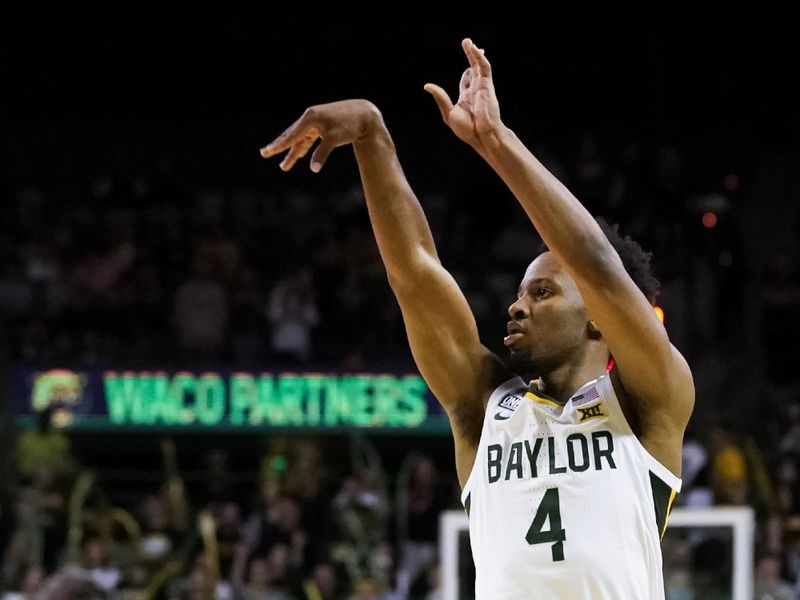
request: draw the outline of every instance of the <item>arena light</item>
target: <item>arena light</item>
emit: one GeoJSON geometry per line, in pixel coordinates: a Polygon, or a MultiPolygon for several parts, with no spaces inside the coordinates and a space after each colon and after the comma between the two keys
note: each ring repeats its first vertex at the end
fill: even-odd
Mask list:
{"type": "Polygon", "coordinates": [[[711,211],[707,211],[702,216],[702,223],[705,228],[708,229],[714,228],[717,224],[718,220],[717,214],[711,211]]]}
{"type": "Polygon", "coordinates": [[[723,186],[727,191],[731,191],[735,190],[739,187],[740,179],[736,174],[730,173],[724,177],[723,182],[723,186]]]}
{"type": "Polygon", "coordinates": [[[653,309],[656,314],[661,322],[664,323],[664,319],[665,317],[663,308],[657,305],[653,305],[653,309]]]}

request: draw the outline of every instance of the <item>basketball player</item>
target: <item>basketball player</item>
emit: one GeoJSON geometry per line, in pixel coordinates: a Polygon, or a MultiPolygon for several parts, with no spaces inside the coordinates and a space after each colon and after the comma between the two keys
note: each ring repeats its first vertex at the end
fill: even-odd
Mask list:
{"type": "Polygon", "coordinates": [[[468,302],[440,261],[425,216],[404,175],[390,135],[376,106],[365,100],[349,100],[313,106],[260,153],[266,158],[288,151],[279,166],[288,171],[319,142],[311,158],[311,171],[319,172],[334,147],[353,145],[371,221],[392,289],[401,307],[413,357],[424,379],[449,416],[454,436],[457,472],[470,525],[470,539],[476,570],[476,599],[485,600],[543,598],[639,600],[664,598],[660,543],[674,495],[680,490],[681,445],[694,402],[693,380],[687,362],[672,345],[652,305],[655,281],[649,273],[649,256],[637,244],[591,216],[569,190],[551,175],[502,121],[487,57],[469,38],[461,43],[470,65],[461,77],[458,101],[454,105],[442,87],[426,84],[451,131],[477,151],[511,189],[548,248],[529,264],[511,306],[505,341],[510,357],[506,363],[482,345],[468,302]]]}

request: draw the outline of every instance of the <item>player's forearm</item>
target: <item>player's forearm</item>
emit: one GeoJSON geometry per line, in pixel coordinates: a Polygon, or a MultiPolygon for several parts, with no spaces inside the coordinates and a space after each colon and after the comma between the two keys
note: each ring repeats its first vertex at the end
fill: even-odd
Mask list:
{"type": "Polygon", "coordinates": [[[354,143],[354,147],[373,231],[383,260],[390,278],[396,282],[413,280],[419,269],[421,261],[437,256],[434,241],[425,215],[402,170],[390,135],[381,121],[370,128],[367,134],[354,143]]]}
{"type": "Polygon", "coordinates": [[[524,209],[549,249],[561,258],[574,274],[595,273],[613,256],[613,249],[594,218],[579,201],[522,143],[513,131],[504,127],[489,138],[483,140],[479,151],[482,156],[504,181],[524,209]]]}

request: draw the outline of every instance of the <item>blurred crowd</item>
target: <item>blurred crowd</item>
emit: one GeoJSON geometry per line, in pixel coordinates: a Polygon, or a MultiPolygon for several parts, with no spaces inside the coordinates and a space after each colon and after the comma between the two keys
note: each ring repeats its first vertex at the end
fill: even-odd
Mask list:
{"type": "MultiPolygon", "coordinates": [[[[374,369],[410,362],[401,315],[389,289],[357,183],[330,188],[322,198],[317,190],[198,190],[185,185],[166,164],[139,169],[118,167],[98,175],[84,194],[64,202],[49,190],[32,186],[4,188],[0,211],[0,313],[7,365],[229,365],[351,370],[374,369]]],[[[88,465],[70,456],[69,435],[44,425],[18,433],[14,483],[5,492],[2,570],[3,599],[24,598],[49,587],[66,599],[69,586],[85,587],[89,598],[433,599],[438,592],[438,512],[460,506],[453,468],[412,452],[399,472],[386,472],[369,441],[353,438],[350,460],[332,463],[322,440],[272,440],[259,469],[246,483],[232,483],[224,449],[210,454],[204,485],[186,486],[171,441],[163,441],[164,481],[148,494],[123,496],[88,465]]],[[[800,594],[800,370],[800,220],[790,175],[776,171],[768,156],[749,164],[702,169],[715,158],[671,142],[621,142],[586,133],[567,146],[541,143],[534,152],[596,214],[606,216],[653,253],[653,268],[662,285],[659,301],[670,336],[692,365],[697,387],[697,408],[685,441],[684,487],[678,506],[751,505],[757,511],[757,597],[790,598],[800,594]]],[[[506,309],[540,239],[510,198],[481,196],[499,190],[464,175],[463,198],[447,197],[430,184],[418,190],[444,262],[464,290],[487,345],[501,353],[506,309]]],[[[686,565],[716,570],[727,558],[707,539],[689,540],[665,552],[671,599],[712,598],[715,581],[705,581],[707,595],[693,594],[686,565]]]]}
{"type": "MultiPolygon", "coordinates": [[[[0,286],[0,301],[6,320],[13,359],[33,363],[70,361],[81,364],[222,362],[237,364],[270,361],[306,362],[312,358],[335,363],[396,341],[396,310],[390,299],[369,227],[355,198],[345,194],[332,202],[327,213],[319,210],[316,200],[299,192],[287,199],[252,193],[189,192],[171,185],[167,174],[165,180],[103,175],[94,182],[89,198],[62,206],[36,189],[21,190],[4,208],[0,286]]],[[[390,357],[394,346],[382,352],[390,357]]]]}
{"type": "Polygon", "coordinates": [[[2,587],[4,600],[27,598],[133,600],[305,600],[436,599],[440,588],[437,545],[438,517],[442,510],[458,508],[459,494],[454,478],[429,455],[410,451],[396,472],[389,473],[369,439],[355,436],[346,441],[346,453],[333,453],[325,441],[299,437],[271,439],[266,445],[255,470],[244,474],[235,464],[235,452],[221,444],[204,450],[199,477],[185,477],[176,441],[168,437],[160,440],[161,475],[155,483],[119,485],[77,457],[64,433],[47,425],[45,416],[37,429],[19,435],[17,447],[17,480],[13,493],[14,520],[3,531],[2,587]]]}

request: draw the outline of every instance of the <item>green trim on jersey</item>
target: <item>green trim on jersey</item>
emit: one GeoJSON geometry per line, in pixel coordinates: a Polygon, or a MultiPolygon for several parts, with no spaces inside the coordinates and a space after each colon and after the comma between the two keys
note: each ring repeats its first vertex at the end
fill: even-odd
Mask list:
{"type": "Polygon", "coordinates": [[[469,516],[471,504],[471,493],[469,493],[466,498],[464,504],[465,509],[467,516],[469,516]]]}
{"type": "Polygon", "coordinates": [[[561,402],[543,391],[539,390],[538,385],[539,380],[537,379],[531,381],[525,396],[537,402],[544,403],[559,408],[564,408],[566,402],[561,402]]]}
{"type": "Polygon", "coordinates": [[[662,538],[665,533],[672,504],[677,494],[672,488],[651,471],[649,473],[653,497],[656,521],[660,537],[662,538]]]}

